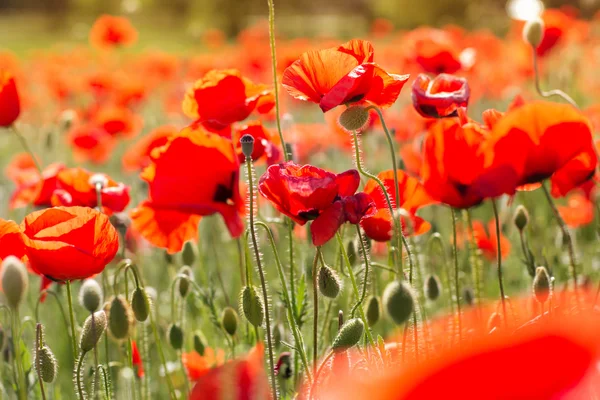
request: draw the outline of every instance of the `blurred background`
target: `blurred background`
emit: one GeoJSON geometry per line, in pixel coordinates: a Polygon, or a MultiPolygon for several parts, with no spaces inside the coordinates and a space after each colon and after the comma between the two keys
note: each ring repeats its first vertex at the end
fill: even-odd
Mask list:
{"type": "MultiPolygon", "coordinates": [[[[204,33],[212,29],[219,29],[230,38],[267,16],[267,0],[0,0],[0,47],[19,53],[28,49],[48,47],[56,43],[71,43],[86,42],[89,28],[97,16],[104,13],[125,15],[129,17],[140,32],[140,43],[168,50],[182,50],[197,42],[204,33]]],[[[278,34],[290,37],[355,37],[365,33],[377,18],[386,18],[398,29],[411,29],[421,25],[440,26],[455,24],[471,29],[485,28],[502,35],[509,27],[509,20],[498,16],[506,15],[507,0],[275,0],[278,34]]],[[[545,7],[571,7],[578,10],[579,18],[591,18],[600,8],[600,0],[545,0],[545,7]]]]}

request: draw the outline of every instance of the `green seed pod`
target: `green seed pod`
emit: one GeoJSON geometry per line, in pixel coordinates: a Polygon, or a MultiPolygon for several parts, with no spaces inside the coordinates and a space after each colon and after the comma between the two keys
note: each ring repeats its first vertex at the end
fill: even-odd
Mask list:
{"type": "Polygon", "coordinates": [[[108,319],[108,324],[109,332],[113,338],[120,340],[126,339],[130,332],[130,327],[133,322],[133,318],[131,308],[123,296],[119,295],[112,298],[110,305],[108,319]]]}
{"type": "Polygon", "coordinates": [[[355,242],[353,241],[349,241],[347,247],[347,254],[350,262],[352,266],[356,266],[356,265],[358,258],[355,242]]]}
{"type": "Polygon", "coordinates": [[[55,357],[50,348],[46,344],[42,348],[36,349],[35,354],[35,364],[39,374],[42,381],[48,383],[52,383],[55,379],[57,375],[58,365],[57,361],[55,357]]]}
{"type": "Polygon", "coordinates": [[[150,309],[150,301],[145,289],[141,287],[136,287],[133,292],[131,299],[131,306],[134,316],[137,321],[143,322],[147,320],[149,315],[150,309]]]}
{"type": "Polygon", "coordinates": [[[534,19],[527,21],[523,29],[523,39],[528,43],[534,48],[538,47],[542,40],[544,35],[544,22],[539,18],[534,18],[534,19]]]}
{"type": "Polygon", "coordinates": [[[173,349],[178,350],[182,349],[184,340],[184,334],[182,329],[179,325],[174,323],[169,326],[167,334],[168,338],[170,344],[173,349]]]}
{"type": "Polygon", "coordinates": [[[536,273],[533,282],[533,294],[536,300],[541,304],[545,303],[551,294],[551,290],[552,291],[550,278],[547,271],[545,267],[541,266],[536,268],[536,273]]]}
{"type": "Polygon", "coordinates": [[[434,301],[438,299],[440,294],[441,283],[439,279],[436,275],[429,275],[426,281],[424,290],[426,296],[428,300],[434,301]]]}
{"type": "Polygon", "coordinates": [[[337,352],[345,350],[357,344],[360,340],[364,332],[364,325],[361,319],[357,318],[354,318],[347,321],[344,324],[338,332],[337,336],[336,336],[332,345],[332,350],[337,352]]]}
{"type": "Polygon", "coordinates": [[[238,316],[235,310],[231,307],[227,307],[222,311],[221,322],[224,329],[228,334],[232,336],[236,334],[238,323],[238,316]]]}
{"type": "Polygon", "coordinates": [[[264,317],[264,306],[261,298],[258,294],[256,288],[253,286],[247,286],[242,289],[240,296],[241,297],[240,301],[242,305],[242,313],[246,318],[253,326],[258,327],[262,325],[264,317]]]}
{"type": "Polygon", "coordinates": [[[0,267],[1,269],[1,277],[2,287],[8,306],[15,311],[19,306],[23,298],[27,291],[29,281],[26,268],[19,258],[12,256],[8,256],[3,261],[0,267]]]}
{"type": "Polygon", "coordinates": [[[501,323],[501,317],[499,313],[493,312],[490,316],[488,320],[487,327],[488,332],[492,332],[495,329],[499,328],[501,323]]]}
{"type": "Polygon", "coordinates": [[[240,142],[242,152],[246,158],[247,158],[251,157],[254,149],[254,139],[253,135],[245,134],[241,137],[240,142]]]}
{"type": "Polygon", "coordinates": [[[102,289],[100,285],[96,280],[92,279],[86,279],[83,283],[80,288],[79,295],[79,301],[82,306],[91,313],[96,312],[100,307],[102,303],[103,299],[103,294],[102,289]]]}
{"type": "Polygon", "coordinates": [[[198,248],[195,243],[191,241],[187,241],[184,245],[181,255],[183,264],[189,266],[194,266],[196,261],[198,258],[198,248]]]}
{"type": "Polygon", "coordinates": [[[379,298],[375,296],[371,296],[367,301],[366,316],[367,322],[370,327],[374,326],[380,319],[381,309],[379,298]]]}
{"type": "Polygon", "coordinates": [[[474,304],[474,295],[473,290],[469,287],[465,287],[462,291],[463,296],[462,296],[464,301],[466,305],[471,306],[474,304]]]}
{"type": "Polygon", "coordinates": [[[527,210],[524,206],[520,205],[516,208],[513,218],[513,222],[519,231],[523,231],[527,225],[529,221],[529,214],[527,210]]]}
{"type": "Polygon", "coordinates": [[[102,310],[94,313],[85,320],[81,333],[80,340],[80,347],[83,352],[89,352],[95,347],[107,326],[107,320],[106,313],[102,310]]]}
{"type": "Polygon", "coordinates": [[[387,285],[383,294],[383,302],[387,313],[398,326],[406,322],[413,312],[414,310],[415,303],[413,291],[406,281],[401,281],[395,280],[387,285]]]}
{"type": "Polygon", "coordinates": [[[206,347],[206,339],[202,332],[198,330],[194,332],[193,339],[194,348],[196,352],[202,356],[204,356],[204,354],[206,347]]]}
{"type": "Polygon", "coordinates": [[[184,298],[189,294],[191,283],[190,285],[190,281],[194,281],[194,275],[192,270],[189,266],[185,265],[179,270],[178,275],[184,275],[188,278],[182,278],[184,277],[179,278],[178,283],[177,281],[178,289],[179,293],[182,298],[184,298]]]}
{"type": "Polygon", "coordinates": [[[341,289],[341,281],[339,277],[335,271],[327,265],[323,265],[319,270],[318,281],[319,290],[323,296],[333,299],[337,297],[341,289]]]}
{"type": "Polygon", "coordinates": [[[346,109],[339,117],[339,124],[345,129],[349,131],[358,131],[362,129],[367,123],[369,119],[369,113],[364,107],[360,106],[351,106],[346,109]]]}

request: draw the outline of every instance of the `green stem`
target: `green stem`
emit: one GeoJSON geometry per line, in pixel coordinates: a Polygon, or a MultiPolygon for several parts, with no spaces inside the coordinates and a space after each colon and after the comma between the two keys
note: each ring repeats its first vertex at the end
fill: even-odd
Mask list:
{"type": "Polygon", "coordinates": [[[536,90],[541,97],[547,98],[555,96],[560,97],[574,107],[579,108],[576,102],[567,94],[561,90],[557,89],[552,90],[548,91],[542,91],[540,83],[540,76],[538,66],[538,58],[536,48],[532,46],[533,54],[533,64],[535,80],[535,84],[536,90]]]}
{"type": "Polygon", "coordinates": [[[475,294],[477,305],[481,305],[483,297],[482,268],[482,263],[480,255],[480,251],[477,245],[474,233],[474,228],[471,215],[470,210],[466,210],[465,214],[467,219],[468,228],[470,249],[472,255],[473,275],[475,294]]]}
{"type": "Polygon", "coordinates": [[[497,270],[498,280],[503,311],[503,317],[505,326],[509,325],[507,324],[508,316],[506,310],[505,294],[504,290],[502,270],[502,255],[501,246],[500,225],[499,216],[495,199],[492,199],[492,206],[494,214],[495,221],[497,241],[497,270]]]}
{"type": "Polygon", "coordinates": [[[43,329],[41,323],[36,323],[36,352],[38,355],[36,358],[36,363],[35,367],[38,378],[42,400],[46,400],[46,397],[44,388],[44,384],[43,380],[41,376],[41,369],[42,367],[41,362],[41,358],[38,353],[41,351],[43,346],[42,329],[43,329]]]}
{"type": "Polygon", "coordinates": [[[12,342],[15,356],[15,360],[17,374],[17,378],[18,396],[19,400],[26,400],[27,396],[26,388],[26,384],[23,366],[22,361],[22,353],[20,349],[20,339],[21,335],[19,310],[15,308],[12,310],[11,317],[11,324],[12,342]]]}
{"type": "Polygon", "coordinates": [[[162,366],[165,372],[165,376],[169,388],[169,392],[171,400],[177,400],[177,399],[171,378],[168,372],[166,360],[162,346],[161,340],[156,325],[154,318],[154,312],[149,312],[150,319],[150,323],[153,333],[161,361],[162,366]]]}
{"type": "Polygon", "coordinates": [[[369,270],[370,262],[369,257],[364,241],[361,231],[360,227],[357,223],[356,227],[357,231],[358,239],[360,243],[361,250],[365,264],[365,275],[363,279],[363,290],[361,295],[357,302],[351,310],[351,318],[353,318],[355,314],[357,308],[361,306],[363,302],[366,297],[367,288],[369,276],[369,270]]]}
{"type": "Polygon", "coordinates": [[[68,279],[66,282],[67,294],[67,298],[69,310],[70,323],[71,331],[71,339],[73,354],[74,359],[77,359],[78,353],[76,341],[75,324],[75,320],[73,307],[71,283],[68,279]]]}
{"type": "Polygon", "coordinates": [[[318,265],[320,250],[320,246],[317,246],[313,262],[312,276],[313,286],[313,370],[316,371],[318,363],[318,283],[317,285],[318,280],[317,263],[318,265]]]}
{"type": "Polygon", "coordinates": [[[458,258],[457,235],[456,218],[457,220],[455,209],[451,208],[452,217],[453,235],[453,246],[454,270],[455,288],[455,292],[457,308],[458,326],[459,342],[463,341],[462,340],[462,321],[460,299],[459,269],[458,258]]]}
{"type": "Polygon", "coordinates": [[[26,152],[30,155],[39,174],[41,179],[43,174],[42,169],[35,156],[28,144],[27,141],[21,133],[15,126],[16,125],[12,125],[12,129],[15,134],[20,142],[21,145],[26,152]]]}
{"type": "Polygon", "coordinates": [[[84,358],[86,354],[86,352],[82,352],[79,357],[78,362],[77,360],[76,376],[77,392],[80,400],[84,400],[86,399],[86,395],[82,380],[82,374],[81,370],[83,365],[84,358]]]}

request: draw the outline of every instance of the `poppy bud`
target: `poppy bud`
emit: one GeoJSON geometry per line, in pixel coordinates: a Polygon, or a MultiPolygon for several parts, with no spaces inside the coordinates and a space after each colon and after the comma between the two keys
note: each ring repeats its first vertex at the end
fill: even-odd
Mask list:
{"type": "Polygon", "coordinates": [[[36,368],[42,381],[48,383],[52,383],[55,379],[57,375],[58,365],[57,361],[53,353],[50,348],[46,344],[44,346],[38,349],[36,347],[35,356],[35,362],[36,368]]]}
{"type": "Polygon", "coordinates": [[[488,320],[487,327],[488,332],[491,332],[496,329],[500,327],[501,322],[501,318],[499,313],[493,312],[490,316],[488,320]]]}
{"type": "Polygon", "coordinates": [[[89,184],[98,190],[104,188],[108,186],[108,180],[105,174],[93,174],[89,179],[89,184]]]}
{"type": "Polygon", "coordinates": [[[113,298],[110,304],[108,322],[109,332],[114,338],[119,340],[127,338],[130,332],[130,325],[132,324],[133,320],[131,309],[129,305],[123,296],[119,295],[113,298]]]}
{"type": "Polygon", "coordinates": [[[474,304],[474,295],[473,290],[469,287],[465,287],[462,291],[463,299],[466,305],[471,306],[474,304]]]}
{"type": "Polygon", "coordinates": [[[193,339],[194,350],[203,357],[206,347],[206,339],[203,334],[200,330],[198,330],[194,332],[193,339]]]}
{"type": "Polygon", "coordinates": [[[428,300],[434,301],[440,297],[440,291],[441,283],[436,275],[429,275],[426,281],[425,288],[425,294],[428,300]]]}
{"type": "Polygon", "coordinates": [[[357,256],[356,247],[354,241],[349,241],[347,247],[347,254],[351,265],[355,266],[357,261],[357,256]]]}
{"type": "Polygon", "coordinates": [[[86,279],[83,283],[80,288],[79,295],[79,301],[82,306],[91,313],[96,312],[100,307],[102,303],[103,299],[103,294],[102,289],[97,281],[93,279],[86,279]]]}
{"type": "Polygon", "coordinates": [[[169,327],[167,332],[168,338],[170,344],[173,349],[178,350],[182,349],[184,340],[184,334],[182,328],[178,324],[172,323],[169,327]]]}
{"type": "Polygon", "coordinates": [[[397,325],[400,325],[406,322],[414,310],[415,301],[412,288],[404,281],[395,280],[388,284],[383,293],[383,303],[388,314],[397,325]]]}
{"type": "Polygon", "coordinates": [[[241,295],[242,312],[245,317],[252,325],[256,327],[261,326],[264,318],[264,308],[262,300],[254,286],[247,286],[243,288],[241,295]]]}
{"type": "Polygon", "coordinates": [[[542,304],[546,302],[548,298],[551,294],[551,283],[549,275],[545,267],[541,266],[536,268],[535,276],[533,282],[533,294],[535,298],[538,302],[542,304]]]}
{"type": "Polygon", "coordinates": [[[92,350],[98,342],[107,326],[107,320],[106,313],[102,310],[94,313],[87,317],[83,325],[80,338],[80,347],[82,352],[86,353],[92,350]]]}
{"type": "Polygon", "coordinates": [[[276,376],[281,379],[286,380],[290,379],[293,375],[292,363],[291,354],[288,352],[283,352],[279,357],[275,367],[276,376]]]}
{"type": "Polygon", "coordinates": [[[369,119],[369,113],[364,107],[360,106],[351,106],[346,109],[339,117],[339,124],[345,129],[349,131],[358,131],[362,129],[367,123],[369,119]]]}
{"type": "Polygon", "coordinates": [[[2,288],[8,305],[13,310],[18,308],[28,288],[28,277],[26,268],[22,262],[17,258],[13,256],[9,256],[4,259],[1,266],[2,276],[1,275],[2,288]]]}
{"type": "Polygon", "coordinates": [[[534,19],[527,21],[523,29],[523,37],[526,42],[530,44],[533,48],[537,48],[542,41],[544,34],[544,22],[539,18],[534,18],[534,19]]]}
{"type": "Polygon", "coordinates": [[[231,307],[227,307],[222,311],[221,322],[224,329],[228,334],[232,336],[236,334],[238,322],[238,316],[235,310],[231,307]]]}
{"type": "Polygon", "coordinates": [[[242,147],[242,152],[246,158],[250,158],[252,155],[254,148],[254,138],[253,136],[248,134],[244,134],[240,139],[241,149],[242,147]]]}
{"type": "Polygon", "coordinates": [[[519,231],[523,231],[523,230],[527,225],[529,221],[529,215],[527,210],[524,206],[520,205],[519,205],[515,211],[513,219],[515,225],[519,231]]]}
{"type": "Polygon", "coordinates": [[[192,269],[186,265],[181,268],[178,273],[180,275],[185,275],[187,278],[181,277],[178,281],[178,290],[181,297],[185,298],[189,292],[190,286],[190,280],[194,281],[194,277],[192,269]]]}
{"type": "Polygon", "coordinates": [[[319,290],[323,296],[333,299],[337,297],[341,289],[341,281],[337,274],[333,269],[326,265],[324,265],[319,269],[318,282],[319,290]]]}
{"type": "Polygon", "coordinates": [[[380,318],[380,303],[378,297],[372,295],[367,302],[366,317],[369,327],[373,326],[377,323],[380,318]]]}
{"type": "Polygon", "coordinates": [[[131,301],[131,307],[133,311],[134,316],[136,320],[142,322],[146,321],[149,315],[150,309],[150,300],[145,290],[141,287],[138,287],[133,290],[131,301]]]}
{"type": "Polygon", "coordinates": [[[194,266],[196,261],[198,258],[198,248],[195,243],[191,241],[187,241],[184,245],[181,255],[182,259],[184,265],[190,266],[194,266]]]}
{"type": "Polygon", "coordinates": [[[336,351],[342,351],[347,349],[357,344],[361,338],[364,332],[364,325],[361,319],[358,318],[354,318],[347,321],[341,328],[338,332],[336,336],[332,345],[332,350],[336,351]]]}

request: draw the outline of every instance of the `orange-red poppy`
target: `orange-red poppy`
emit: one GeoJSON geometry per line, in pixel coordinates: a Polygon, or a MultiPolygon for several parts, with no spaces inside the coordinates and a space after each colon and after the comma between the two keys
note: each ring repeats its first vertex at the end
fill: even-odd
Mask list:
{"type": "Polygon", "coordinates": [[[447,74],[441,74],[432,79],[428,75],[420,74],[413,83],[412,88],[412,100],[414,108],[418,111],[421,116],[428,118],[442,118],[458,116],[458,109],[467,107],[470,95],[470,89],[466,79],[447,74]]]}
{"type": "Polygon", "coordinates": [[[140,355],[140,354],[136,341],[132,341],[132,364],[136,369],[137,375],[140,379],[141,378],[145,375],[145,373],[143,365],[143,361],[140,355]]]}
{"type": "Polygon", "coordinates": [[[32,269],[37,273],[55,281],[63,281],[87,278],[103,271],[106,266],[115,256],[119,247],[118,234],[106,215],[88,207],[55,207],[31,213],[26,216],[20,227],[27,255],[32,269]]]}
{"type": "Polygon", "coordinates": [[[197,239],[198,224],[202,216],[211,215],[217,213],[221,214],[230,233],[235,238],[243,232],[243,223],[241,216],[244,212],[244,202],[240,194],[239,177],[239,162],[231,140],[206,131],[199,126],[186,128],[171,138],[165,146],[153,150],[151,156],[152,162],[140,175],[149,185],[149,199],[140,204],[131,213],[133,227],[148,241],[158,247],[165,248],[171,253],[179,252],[186,241],[197,239]],[[190,160],[195,160],[195,164],[190,164],[190,160]]]}
{"type": "Polygon", "coordinates": [[[39,175],[34,159],[30,154],[31,153],[24,152],[14,155],[5,169],[5,176],[17,185],[18,185],[28,180],[32,175],[39,175]]]}
{"type": "Polygon", "coordinates": [[[109,48],[122,46],[125,47],[133,45],[137,41],[138,33],[131,23],[128,18],[109,15],[101,15],[94,23],[90,31],[90,43],[94,46],[100,48],[109,48]]]}
{"type": "MultiPolygon", "coordinates": [[[[495,220],[490,221],[485,228],[484,224],[480,221],[476,220],[473,223],[473,231],[472,233],[475,239],[478,248],[482,250],[483,255],[491,261],[496,261],[498,252],[496,229],[495,220]]],[[[509,255],[511,248],[511,243],[500,230],[500,242],[502,259],[505,259],[509,255]]]]}
{"type": "Polygon", "coordinates": [[[226,398],[233,400],[267,400],[271,398],[271,390],[263,366],[263,345],[259,343],[243,358],[230,361],[219,367],[215,368],[204,374],[197,380],[188,400],[217,400],[226,398]]]}
{"type": "Polygon", "coordinates": [[[217,349],[216,351],[209,347],[207,347],[203,356],[194,351],[182,354],[182,361],[187,371],[188,376],[191,381],[196,381],[212,369],[220,366],[224,363],[225,357],[225,352],[221,349],[217,349]]]}
{"type": "Polygon", "coordinates": [[[259,180],[258,189],[262,196],[269,200],[276,209],[299,224],[304,225],[309,221],[313,221],[310,226],[313,244],[317,246],[321,246],[331,239],[343,223],[348,222],[355,224],[359,223],[362,218],[375,212],[374,204],[370,196],[364,193],[355,194],[361,181],[357,170],[350,170],[337,174],[309,165],[300,166],[291,162],[270,166],[265,173],[259,180]]]}
{"type": "Polygon", "coordinates": [[[568,162],[553,174],[550,179],[551,183],[551,193],[553,197],[563,197],[571,191],[583,185],[587,182],[591,181],[596,171],[598,160],[596,150],[591,146],[568,162]]]}
{"type": "Polygon", "coordinates": [[[102,128],[94,124],[88,123],[89,124],[76,125],[68,132],[67,137],[68,142],[72,148],[75,159],[80,162],[89,161],[98,164],[102,164],[108,160],[116,144],[115,139],[102,128]]]}
{"type": "Polygon", "coordinates": [[[558,211],[566,224],[571,227],[575,228],[587,225],[593,222],[594,218],[594,203],[587,198],[583,192],[579,191],[569,195],[567,199],[567,205],[563,206],[557,206],[558,211]]]}
{"type": "MultiPolygon", "coordinates": [[[[396,199],[396,192],[394,186],[394,177],[392,169],[379,173],[377,177],[382,181],[387,191],[393,206],[398,206],[405,211],[405,216],[399,216],[404,234],[409,235],[419,235],[427,232],[431,227],[430,223],[415,214],[419,208],[434,202],[420,182],[415,178],[410,176],[401,170],[397,170],[398,184],[400,199],[396,199]]],[[[373,240],[383,242],[391,240],[393,231],[392,219],[386,199],[378,183],[370,179],[364,187],[364,192],[372,197],[377,210],[375,214],[362,219],[361,225],[367,236],[373,240]]]]}
{"type": "Polygon", "coordinates": [[[51,198],[53,193],[57,187],[57,176],[59,172],[66,168],[62,163],[55,163],[47,166],[43,171],[41,176],[36,170],[29,174],[21,176],[16,189],[11,196],[10,203],[10,208],[19,208],[31,205],[41,207],[47,207],[51,205],[51,198]]]}
{"type": "Polygon", "coordinates": [[[5,220],[0,218],[0,261],[9,256],[14,256],[22,260],[26,258],[25,249],[19,226],[17,223],[11,220],[5,220]]]}
{"type": "Polygon", "coordinates": [[[460,50],[450,35],[446,32],[434,29],[425,28],[414,31],[408,38],[414,40],[412,58],[420,67],[424,72],[436,74],[445,73],[452,74],[457,72],[463,67],[460,58],[460,50]]]}
{"type": "Polygon", "coordinates": [[[199,80],[187,91],[182,105],[184,113],[212,131],[220,131],[233,123],[245,120],[255,109],[260,113],[270,112],[274,105],[274,92],[265,85],[255,84],[247,78],[243,77],[239,71],[231,69],[229,70],[211,70],[203,78],[199,80]]]}
{"type": "Polygon", "coordinates": [[[238,127],[233,128],[232,138],[240,163],[242,163],[246,160],[241,148],[240,140],[243,135],[251,135],[254,139],[254,145],[251,157],[254,162],[264,158],[268,166],[282,160],[282,151],[279,143],[276,144],[275,135],[265,128],[261,121],[254,121],[238,127]]]}
{"type": "Polygon", "coordinates": [[[101,181],[100,194],[100,199],[102,203],[103,212],[110,214],[123,211],[129,203],[129,187],[122,183],[118,183],[104,174],[92,173],[82,168],[78,167],[61,170],[57,176],[57,186],[55,191],[53,192],[51,201],[53,206],[82,206],[94,208],[98,206],[98,197],[95,184],[96,181],[101,181]]]}
{"type": "Polygon", "coordinates": [[[4,70],[0,70],[0,127],[10,127],[16,121],[20,114],[21,110],[21,106],[17,89],[14,77],[10,72],[4,70]]]}
{"type": "Polygon", "coordinates": [[[155,129],[130,146],[123,156],[122,161],[123,169],[128,172],[139,171],[148,166],[151,162],[150,154],[154,149],[165,145],[168,141],[169,137],[176,135],[179,129],[171,125],[165,125],[155,129]]]}
{"type": "Polygon", "coordinates": [[[104,107],[95,112],[93,118],[94,124],[113,137],[122,137],[129,138],[137,135],[142,125],[142,119],[126,107],[108,106],[110,107],[104,107]]]}
{"type": "Polygon", "coordinates": [[[370,42],[355,39],[337,47],[315,51],[311,50],[301,55],[299,59],[284,71],[282,83],[290,95],[296,99],[313,102],[319,105],[324,113],[342,104],[359,103],[366,102],[384,108],[391,106],[396,100],[402,88],[408,79],[409,75],[400,75],[390,74],[373,62],[374,50],[370,42]]]}

